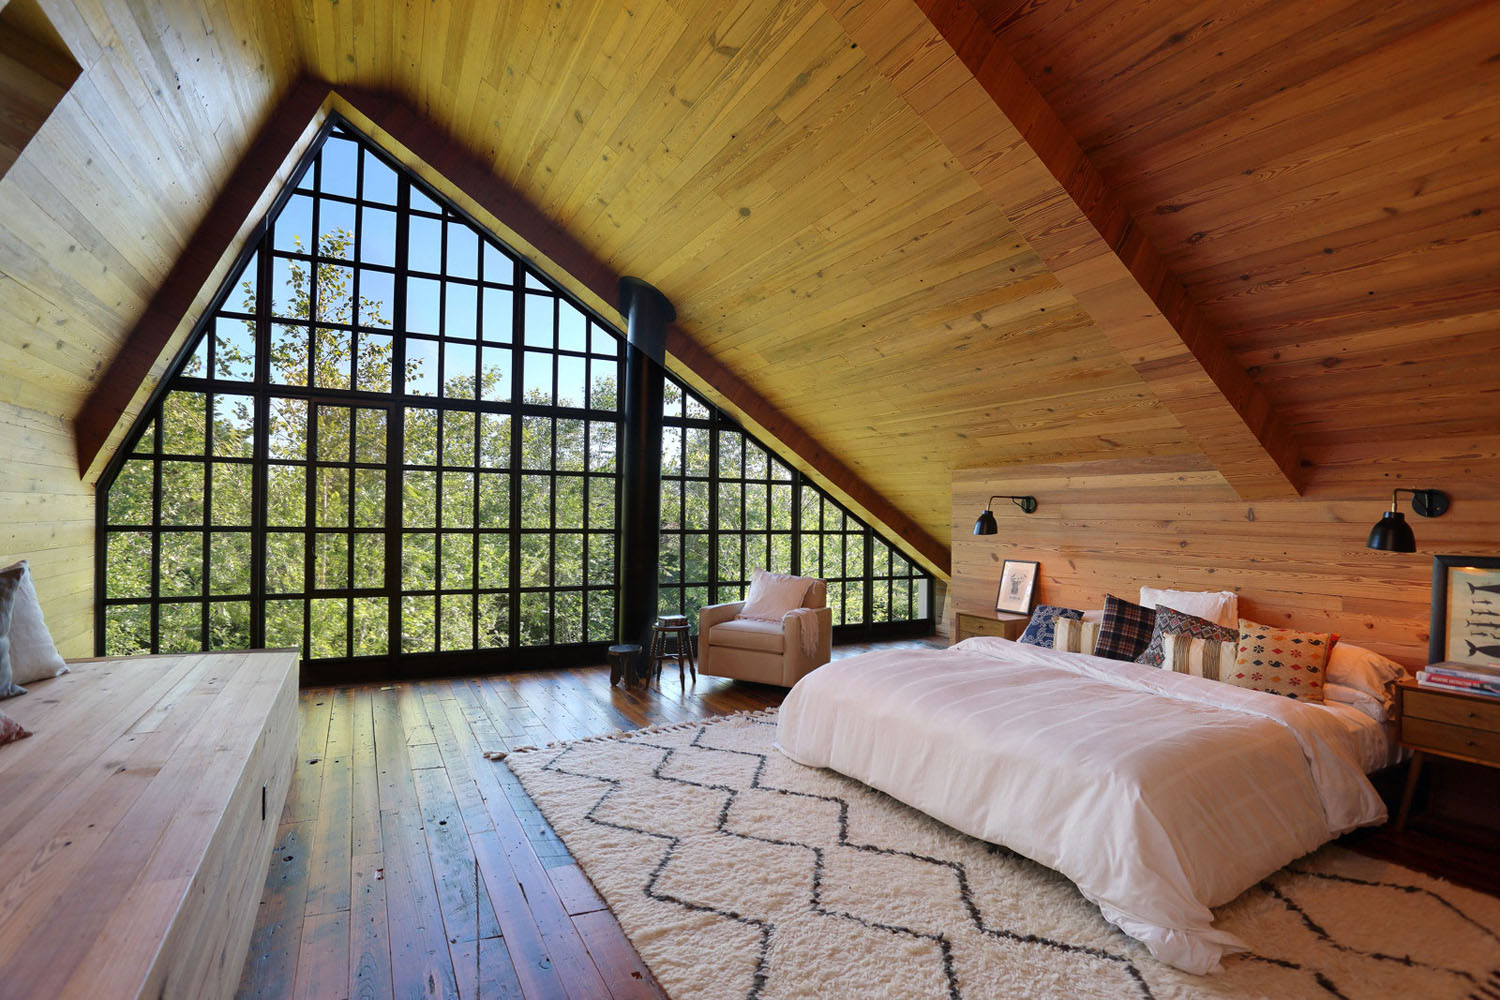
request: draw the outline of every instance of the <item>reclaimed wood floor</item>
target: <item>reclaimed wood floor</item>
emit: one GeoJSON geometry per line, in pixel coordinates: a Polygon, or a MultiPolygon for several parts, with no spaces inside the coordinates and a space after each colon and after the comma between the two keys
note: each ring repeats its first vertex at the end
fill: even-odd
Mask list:
{"type": "MultiPolygon", "coordinates": [[[[606,666],[379,685],[303,689],[298,758],[238,996],[245,998],[413,998],[618,1000],[665,997],[591,885],[507,767],[484,757],[486,752],[777,705],[785,690],[703,676],[684,688],[669,669],[657,690],[611,688],[606,666]]],[[[835,659],[875,647],[852,644],[834,649],[835,659]]],[[[879,643],[879,647],[941,645],[937,640],[879,643]]]]}

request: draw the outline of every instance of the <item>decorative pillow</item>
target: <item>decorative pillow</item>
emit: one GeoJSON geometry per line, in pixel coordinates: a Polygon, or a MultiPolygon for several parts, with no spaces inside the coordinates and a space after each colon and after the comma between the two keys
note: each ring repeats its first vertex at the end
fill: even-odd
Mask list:
{"type": "Polygon", "coordinates": [[[1376,700],[1389,705],[1391,699],[1390,684],[1406,675],[1404,668],[1385,657],[1362,647],[1341,642],[1335,645],[1328,656],[1326,684],[1337,684],[1365,693],[1376,700]]]}
{"type": "Polygon", "coordinates": [[[13,683],[13,673],[10,652],[10,644],[9,633],[15,594],[24,571],[18,567],[12,567],[0,572],[0,698],[7,698],[26,693],[26,689],[13,683]]]}
{"type": "Polygon", "coordinates": [[[802,606],[806,595],[813,582],[812,578],[772,573],[758,568],[753,571],[752,578],[745,604],[737,617],[779,621],[789,612],[802,606]]]}
{"type": "Polygon", "coordinates": [[[13,683],[22,685],[68,672],[68,667],[58,652],[46,625],[26,560],[22,560],[0,572],[21,569],[21,577],[15,593],[10,625],[10,650],[13,683]]]}
{"type": "Polygon", "coordinates": [[[1163,605],[1180,612],[1209,620],[1227,628],[1235,628],[1238,617],[1237,596],[1233,591],[1210,592],[1188,591],[1142,587],[1140,593],[1140,604],[1147,607],[1163,605]]]}
{"type": "Polygon", "coordinates": [[[1235,685],[1305,701],[1324,702],[1325,668],[1331,648],[1337,641],[1338,635],[1275,628],[1240,618],[1237,652],[1233,667],[1222,670],[1220,679],[1235,685]]]}
{"type": "Polygon", "coordinates": [[[1145,649],[1151,638],[1155,619],[1155,611],[1107,594],[1104,617],[1094,651],[1094,655],[1119,660],[1134,660],[1145,649]]]}
{"type": "Polygon", "coordinates": [[[3,712],[0,712],[0,745],[8,744],[29,737],[33,734],[3,712]]]}
{"type": "Polygon", "coordinates": [[[1083,612],[1077,610],[1046,605],[1041,605],[1034,609],[1026,629],[1017,641],[1023,643],[1047,647],[1054,647],[1056,622],[1061,619],[1081,620],[1083,612]]]}
{"type": "Polygon", "coordinates": [[[1237,650],[1236,638],[1224,640],[1170,632],[1163,635],[1163,668],[1212,680],[1221,680],[1223,672],[1234,667],[1237,650]]]}
{"type": "Polygon", "coordinates": [[[1074,652],[1092,653],[1099,633],[1100,623],[1096,621],[1060,618],[1055,621],[1055,627],[1053,648],[1063,651],[1074,652]]]}
{"type": "Polygon", "coordinates": [[[1165,605],[1156,605],[1156,617],[1149,643],[1136,659],[1137,663],[1157,667],[1163,666],[1163,636],[1168,633],[1234,643],[1239,635],[1232,629],[1221,626],[1210,620],[1175,610],[1165,605]]]}

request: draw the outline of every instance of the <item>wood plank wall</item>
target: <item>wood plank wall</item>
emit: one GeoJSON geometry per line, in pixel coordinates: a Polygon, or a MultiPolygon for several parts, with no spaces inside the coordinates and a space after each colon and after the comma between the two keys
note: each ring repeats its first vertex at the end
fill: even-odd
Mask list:
{"type": "MultiPolygon", "coordinates": [[[[0,181],[0,454],[6,473],[0,488],[0,565],[29,557],[46,617],[64,656],[89,656],[92,652],[93,476],[80,476],[70,422],[206,216],[225,180],[296,71],[288,27],[275,18],[251,19],[244,8],[217,0],[196,4],[137,4],[123,0],[81,0],[40,5],[62,45],[83,70],[0,181]]],[[[126,418],[138,412],[143,392],[126,418]]]]}
{"type": "Polygon", "coordinates": [[[1500,467],[1495,458],[1500,438],[1484,437],[1443,458],[1434,449],[1402,456],[1402,448],[1387,446],[1385,457],[1352,455],[1312,469],[1311,484],[1301,499],[1243,502],[1205,459],[1197,455],[1083,463],[958,470],[954,474],[952,517],[953,582],[942,620],[950,629],[955,606],[993,607],[1001,560],[1012,557],[1041,563],[1037,601],[1085,609],[1101,607],[1107,592],[1135,601],[1141,586],[1238,591],[1242,615],[1262,622],[1329,631],[1413,667],[1426,662],[1433,554],[1500,555],[1500,467]],[[1441,488],[1452,496],[1452,509],[1439,520],[1416,517],[1404,496],[1400,505],[1415,532],[1419,551],[1408,555],[1364,549],[1369,530],[1387,508],[1393,486],[1441,488]],[[973,522],[989,496],[995,493],[1036,495],[1040,507],[1029,517],[1004,500],[995,507],[999,534],[973,536],[973,522]]]}

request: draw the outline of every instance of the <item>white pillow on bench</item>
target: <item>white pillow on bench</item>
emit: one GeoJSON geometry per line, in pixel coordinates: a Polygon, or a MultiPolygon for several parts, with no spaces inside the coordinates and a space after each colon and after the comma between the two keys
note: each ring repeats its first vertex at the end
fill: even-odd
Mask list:
{"type": "Polygon", "coordinates": [[[22,570],[21,579],[16,588],[11,614],[10,633],[10,654],[13,684],[21,685],[58,676],[69,669],[59,653],[47,628],[26,559],[0,570],[5,573],[17,568],[22,570]]]}

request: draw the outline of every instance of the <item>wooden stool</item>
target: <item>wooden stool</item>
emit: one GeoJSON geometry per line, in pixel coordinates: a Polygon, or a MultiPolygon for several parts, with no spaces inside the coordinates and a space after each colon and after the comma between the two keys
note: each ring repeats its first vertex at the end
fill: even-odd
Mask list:
{"type": "Polygon", "coordinates": [[[659,687],[663,662],[675,659],[679,668],[679,682],[684,683],[683,665],[685,660],[696,682],[696,664],[693,652],[690,630],[686,617],[682,615],[659,616],[653,626],[651,654],[647,666],[648,673],[654,672],[659,687]],[[668,640],[674,641],[674,652],[668,652],[668,640]]]}
{"type": "Polygon", "coordinates": [[[639,644],[628,643],[613,645],[608,648],[607,655],[611,668],[611,686],[616,685],[623,679],[627,687],[631,685],[635,679],[632,673],[632,663],[641,652],[641,648],[639,644]]]}

